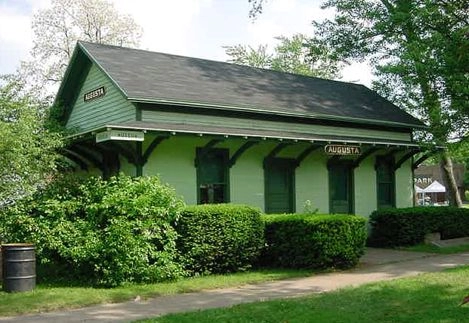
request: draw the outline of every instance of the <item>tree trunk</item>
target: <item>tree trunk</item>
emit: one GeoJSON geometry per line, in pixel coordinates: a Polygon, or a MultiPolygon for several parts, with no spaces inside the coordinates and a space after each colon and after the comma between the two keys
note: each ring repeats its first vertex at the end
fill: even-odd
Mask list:
{"type": "Polygon", "coordinates": [[[454,177],[452,160],[446,151],[441,154],[440,164],[440,168],[441,168],[444,180],[447,184],[449,203],[451,206],[462,207],[462,202],[457,185],[456,181],[454,177]]]}

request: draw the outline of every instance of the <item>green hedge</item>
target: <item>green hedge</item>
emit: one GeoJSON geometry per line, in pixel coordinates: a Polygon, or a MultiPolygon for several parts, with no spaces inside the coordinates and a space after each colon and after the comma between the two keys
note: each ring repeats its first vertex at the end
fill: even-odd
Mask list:
{"type": "Polygon", "coordinates": [[[264,244],[264,227],[259,210],[248,206],[224,204],[189,206],[182,211],[181,216],[175,227],[179,235],[177,246],[183,263],[186,269],[193,274],[226,273],[249,269],[257,259],[264,244]]]}
{"type": "Polygon", "coordinates": [[[38,276],[40,280],[80,281],[98,285],[114,286],[127,282],[156,282],[180,277],[185,273],[177,261],[176,245],[177,233],[171,225],[178,218],[180,209],[184,206],[173,190],[160,182],[157,177],[147,177],[131,178],[123,175],[106,181],[99,178],[80,178],[68,176],[54,182],[31,198],[20,202],[4,211],[0,219],[0,240],[5,243],[30,242],[36,245],[38,276]]]}
{"type": "Polygon", "coordinates": [[[369,243],[372,246],[383,247],[406,246],[419,244],[424,242],[424,238],[427,233],[440,232],[442,239],[448,239],[469,236],[469,209],[450,207],[412,207],[414,208],[390,209],[386,209],[373,212],[370,217],[371,233],[369,243]]]}
{"type": "Polygon", "coordinates": [[[366,237],[366,221],[363,217],[352,215],[321,215],[299,214],[286,214],[284,215],[264,215],[266,244],[261,263],[267,266],[273,266],[297,268],[327,268],[331,267],[348,268],[357,264],[359,259],[364,253],[366,237]]]}

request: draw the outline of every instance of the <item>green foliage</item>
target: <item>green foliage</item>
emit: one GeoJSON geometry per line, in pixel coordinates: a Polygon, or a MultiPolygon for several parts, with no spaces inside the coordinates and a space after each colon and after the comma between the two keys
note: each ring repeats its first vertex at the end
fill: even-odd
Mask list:
{"type": "MultiPolygon", "coordinates": [[[[457,163],[461,163],[465,165],[464,180],[464,188],[469,189],[469,132],[461,141],[454,143],[449,144],[448,147],[452,156],[457,163]]],[[[466,193],[465,201],[469,201],[469,198],[466,193]]]]}
{"type": "Polygon", "coordinates": [[[245,45],[225,46],[226,53],[230,58],[229,62],[241,65],[245,65],[253,67],[268,69],[302,75],[328,78],[330,79],[339,77],[339,72],[341,65],[334,55],[327,48],[316,41],[302,34],[295,34],[291,38],[280,36],[275,38],[280,42],[274,49],[273,53],[269,53],[266,45],[259,45],[257,49],[245,45]]]}
{"type": "Polygon", "coordinates": [[[366,237],[365,219],[359,216],[351,215],[321,215],[299,214],[284,214],[282,215],[263,215],[266,225],[265,233],[267,245],[262,258],[262,265],[298,268],[327,268],[331,267],[348,268],[357,264],[359,259],[364,253],[366,237]]]}
{"type": "Polygon", "coordinates": [[[54,93],[51,93],[51,89],[55,89],[54,85],[61,81],[73,53],[75,44],[79,40],[97,43],[121,46],[138,47],[142,34],[142,30],[130,15],[120,13],[115,7],[111,1],[103,0],[53,0],[49,2],[49,6],[35,12],[31,22],[33,47],[30,52],[31,60],[23,61],[17,75],[26,82],[28,87],[44,100],[52,102],[54,93]]]}
{"type": "Polygon", "coordinates": [[[126,282],[158,282],[179,277],[184,273],[176,261],[176,244],[177,234],[170,224],[176,220],[183,205],[172,189],[164,185],[155,177],[134,179],[122,175],[106,181],[99,178],[82,179],[68,176],[55,181],[31,198],[20,202],[5,211],[0,224],[0,237],[3,242],[31,242],[36,245],[37,251],[39,279],[85,280],[99,285],[114,286],[126,282]]]}
{"type": "Polygon", "coordinates": [[[469,236],[469,209],[450,207],[413,207],[415,208],[392,209],[392,208],[380,210],[373,212],[370,217],[370,223],[372,228],[369,243],[374,246],[384,247],[405,246],[416,245],[424,242],[424,238],[427,233],[440,232],[442,239],[448,239],[469,236]]]}
{"type": "MultiPolygon", "coordinates": [[[[469,66],[469,41],[468,32],[469,12],[466,1],[458,0],[443,1],[437,0],[380,0],[329,0],[324,3],[323,8],[335,9],[335,18],[313,23],[317,39],[341,59],[362,61],[367,60],[372,63],[378,78],[373,87],[382,95],[419,118],[427,124],[428,130],[417,133],[419,141],[424,144],[443,145],[463,137],[469,129],[469,80],[466,66],[469,66]]],[[[439,155],[447,179],[450,204],[460,206],[461,202],[454,181],[454,176],[449,171],[452,162],[445,151],[439,155]]]]}
{"type": "Polygon", "coordinates": [[[21,85],[3,76],[0,80],[0,199],[0,209],[3,204],[11,203],[16,199],[32,193],[40,185],[44,184],[55,169],[55,162],[58,157],[56,151],[62,144],[61,137],[58,133],[51,132],[46,129],[41,111],[40,105],[28,96],[24,96],[21,85]],[[7,82],[2,84],[1,79],[7,82]]]}
{"type": "Polygon", "coordinates": [[[264,244],[264,227],[259,210],[248,206],[224,204],[212,204],[186,207],[181,213],[181,217],[175,226],[180,236],[177,245],[186,269],[196,274],[225,273],[246,270],[256,261],[264,244]]]}

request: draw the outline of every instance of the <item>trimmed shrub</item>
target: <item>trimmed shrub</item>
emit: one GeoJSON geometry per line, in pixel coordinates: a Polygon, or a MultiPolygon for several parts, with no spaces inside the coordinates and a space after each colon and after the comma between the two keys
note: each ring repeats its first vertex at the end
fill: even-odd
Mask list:
{"type": "Polygon", "coordinates": [[[285,214],[281,215],[264,215],[266,243],[262,258],[262,264],[266,266],[301,268],[327,268],[331,267],[348,268],[356,265],[364,252],[366,237],[366,221],[363,217],[352,215],[322,215],[300,214],[285,214]]]}
{"type": "Polygon", "coordinates": [[[248,206],[224,204],[209,204],[187,207],[181,212],[181,216],[175,227],[179,235],[177,246],[181,256],[181,260],[187,270],[193,274],[226,273],[247,270],[256,262],[264,243],[264,227],[259,210],[248,206]]]}
{"type": "Polygon", "coordinates": [[[125,282],[155,282],[181,277],[185,271],[177,263],[176,239],[178,235],[171,225],[178,217],[183,204],[172,189],[163,184],[155,177],[146,177],[132,178],[122,175],[106,181],[99,178],[90,178],[82,179],[68,176],[61,180],[56,181],[30,199],[25,200],[6,210],[0,224],[0,236],[4,242],[30,242],[35,244],[38,263],[38,279],[53,280],[78,281],[107,286],[115,286],[125,282]]]}
{"type": "Polygon", "coordinates": [[[373,246],[383,247],[406,246],[419,244],[424,242],[424,238],[427,233],[440,232],[442,239],[448,239],[469,236],[469,209],[450,207],[411,207],[413,208],[392,209],[385,209],[373,212],[370,217],[371,232],[369,244],[373,246]]]}

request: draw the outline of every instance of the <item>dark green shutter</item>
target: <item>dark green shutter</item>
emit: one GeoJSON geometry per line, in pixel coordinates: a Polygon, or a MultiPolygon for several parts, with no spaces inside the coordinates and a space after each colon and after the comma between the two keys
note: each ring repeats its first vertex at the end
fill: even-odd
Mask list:
{"type": "Polygon", "coordinates": [[[350,163],[344,162],[342,163],[337,163],[329,165],[329,186],[330,208],[330,214],[339,214],[341,213],[350,214],[354,213],[354,193],[353,189],[354,185],[353,180],[353,169],[350,163]]]}
{"type": "Polygon", "coordinates": [[[295,205],[294,192],[294,175],[295,169],[294,164],[294,160],[281,158],[272,158],[265,162],[265,209],[266,213],[293,213],[295,210],[294,203],[295,205]]]}

